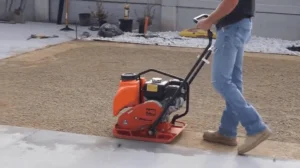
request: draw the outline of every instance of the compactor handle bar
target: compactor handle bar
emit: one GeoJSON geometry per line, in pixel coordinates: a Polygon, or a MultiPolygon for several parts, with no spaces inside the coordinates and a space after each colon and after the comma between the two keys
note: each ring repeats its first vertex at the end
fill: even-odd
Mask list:
{"type": "MultiPolygon", "coordinates": [[[[194,79],[197,75],[201,68],[203,67],[204,63],[207,63],[207,59],[208,59],[212,51],[211,50],[212,41],[213,37],[213,34],[211,30],[207,30],[207,34],[209,41],[208,45],[206,47],[201,55],[192,68],[187,76],[187,78],[188,78],[186,82],[190,85],[193,81],[194,79]]],[[[202,14],[193,18],[194,23],[196,23],[197,24],[199,20],[204,19],[202,18],[206,18],[210,15],[206,14],[202,14]]]]}
{"type": "MultiPolygon", "coordinates": [[[[204,19],[202,18],[206,18],[210,15],[206,14],[203,14],[199,15],[193,18],[194,23],[196,23],[197,24],[199,20],[204,19]]],[[[207,34],[208,33],[209,42],[209,46],[208,47],[210,48],[212,40],[213,34],[211,31],[212,30],[208,30],[207,34]]]]}
{"type": "MultiPolygon", "coordinates": [[[[156,129],[156,128],[161,121],[167,114],[168,109],[172,102],[176,99],[177,95],[182,89],[184,86],[187,90],[186,109],[186,111],[182,114],[178,115],[177,113],[172,119],[171,123],[174,124],[176,120],[184,116],[188,113],[189,109],[189,86],[197,75],[201,68],[203,67],[204,63],[208,63],[207,59],[210,55],[212,51],[210,48],[212,44],[213,33],[209,30],[208,29],[207,34],[209,40],[209,44],[206,47],[203,52],[198,58],[196,62],[190,71],[187,75],[182,82],[179,87],[171,98],[167,103],[165,106],[163,111],[158,118],[150,127],[148,134],[151,135],[155,135],[156,129]]],[[[197,16],[192,20],[197,24],[199,20],[203,18],[207,18],[208,16],[207,14],[204,14],[197,16]]],[[[148,70],[139,74],[139,75],[144,74],[148,72],[154,70],[148,70]]],[[[163,72],[155,71],[161,73],[163,72]]],[[[170,76],[172,75],[167,75],[170,76]]]]}

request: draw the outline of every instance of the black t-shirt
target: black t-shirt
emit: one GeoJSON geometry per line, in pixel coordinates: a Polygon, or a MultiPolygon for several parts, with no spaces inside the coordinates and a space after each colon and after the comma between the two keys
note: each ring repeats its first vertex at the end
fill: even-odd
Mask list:
{"type": "Polygon", "coordinates": [[[218,29],[223,27],[237,22],[245,18],[249,18],[254,17],[255,9],[255,0],[239,0],[238,4],[232,12],[221,19],[219,21],[216,25],[217,30],[218,29]]]}

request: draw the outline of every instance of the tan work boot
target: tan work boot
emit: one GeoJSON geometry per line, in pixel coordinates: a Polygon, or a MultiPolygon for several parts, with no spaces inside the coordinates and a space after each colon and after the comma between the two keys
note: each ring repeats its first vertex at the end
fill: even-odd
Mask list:
{"type": "Polygon", "coordinates": [[[259,145],[261,143],[269,138],[269,135],[270,137],[272,133],[270,129],[268,127],[267,129],[253,136],[247,136],[245,140],[244,144],[238,147],[238,154],[243,154],[253,149],[259,145]]]}
{"type": "Polygon", "coordinates": [[[220,135],[218,131],[205,131],[203,135],[203,139],[209,142],[223,144],[223,145],[232,146],[237,146],[237,140],[238,139],[234,138],[227,137],[220,135]]]}

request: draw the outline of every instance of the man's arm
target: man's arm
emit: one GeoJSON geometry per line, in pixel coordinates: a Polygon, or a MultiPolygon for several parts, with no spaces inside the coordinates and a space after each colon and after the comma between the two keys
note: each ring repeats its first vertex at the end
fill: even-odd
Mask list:
{"type": "Polygon", "coordinates": [[[239,1],[240,0],[223,0],[216,9],[216,10],[211,13],[207,19],[210,20],[211,23],[216,24],[219,20],[233,11],[233,10],[237,5],[239,1]]]}

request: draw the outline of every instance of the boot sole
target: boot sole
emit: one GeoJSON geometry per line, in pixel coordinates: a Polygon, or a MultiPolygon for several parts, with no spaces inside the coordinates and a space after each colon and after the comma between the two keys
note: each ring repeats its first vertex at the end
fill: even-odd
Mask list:
{"type": "Polygon", "coordinates": [[[213,143],[216,143],[228,146],[237,146],[237,143],[235,142],[229,142],[225,140],[215,140],[204,138],[203,138],[205,141],[213,143]]]}
{"type": "Polygon", "coordinates": [[[256,141],[250,145],[246,148],[242,150],[239,150],[238,153],[240,155],[242,155],[247,152],[253,149],[263,142],[264,141],[268,139],[271,135],[272,134],[270,130],[269,129],[264,133],[263,134],[263,135],[256,141]]]}

